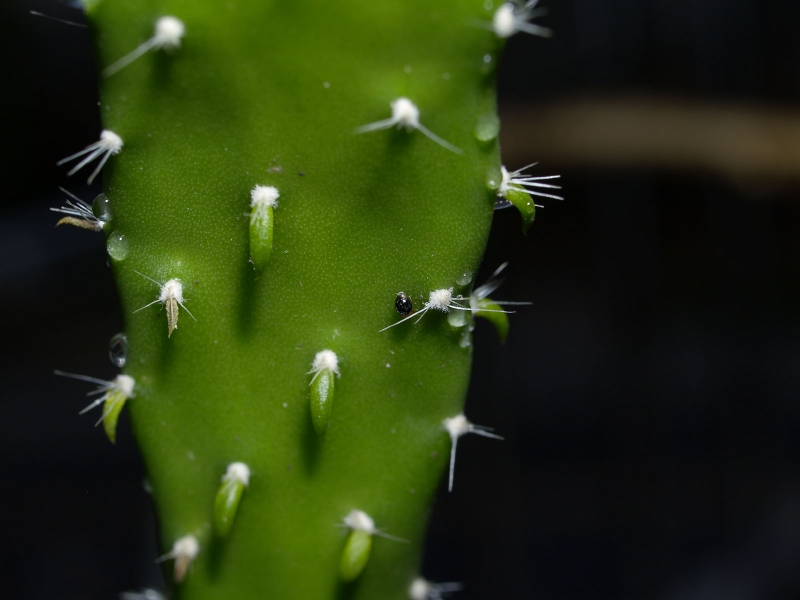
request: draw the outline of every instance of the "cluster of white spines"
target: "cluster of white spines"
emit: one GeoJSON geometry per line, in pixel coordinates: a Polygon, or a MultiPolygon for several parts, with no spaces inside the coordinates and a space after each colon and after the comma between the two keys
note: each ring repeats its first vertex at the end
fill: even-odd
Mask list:
{"type": "MultiPolygon", "coordinates": [[[[71,378],[96,384],[98,387],[89,395],[102,394],[100,397],[81,410],[79,414],[83,414],[96,407],[102,404],[109,398],[110,394],[117,393],[121,394],[124,399],[127,400],[135,397],[135,381],[133,377],[123,374],[118,375],[112,380],[104,380],[88,376],[55,370],[55,374],[71,378]]],[[[97,423],[98,425],[105,417],[105,411],[97,423]]]]}
{"type": "Polygon", "coordinates": [[[463,436],[471,433],[495,439],[503,439],[502,437],[491,432],[491,428],[476,425],[467,420],[464,414],[461,413],[456,416],[444,419],[443,424],[451,439],[451,450],[448,491],[452,491],[453,487],[457,445],[458,439],[463,436]]]}
{"type": "Polygon", "coordinates": [[[186,575],[194,560],[200,552],[200,545],[198,539],[193,535],[190,534],[177,539],[174,543],[171,551],[159,558],[158,561],[173,560],[175,561],[174,565],[173,576],[176,583],[182,582],[186,575]]]}
{"type": "Polygon", "coordinates": [[[409,132],[418,130],[431,140],[443,147],[457,154],[462,154],[461,150],[434,133],[426,127],[420,121],[420,112],[417,106],[409,99],[405,97],[400,97],[390,103],[392,113],[391,117],[356,128],[356,133],[363,133],[395,127],[404,129],[409,132]]]}
{"type": "Polygon", "coordinates": [[[547,28],[528,22],[532,18],[545,14],[543,9],[535,10],[539,0],[530,0],[521,5],[511,2],[507,2],[501,5],[495,13],[492,22],[492,29],[499,38],[507,38],[519,32],[523,32],[544,37],[550,37],[553,33],[547,28]]]}
{"type": "Polygon", "coordinates": [[[354,509],[344,517],[343,522],[346,527],[355,531],[360,531],[371,534],[375,533],[376,531],[374,520],[365,512],[357,509],[354,509]]]}
{"type": "Polygon", "coordinates": [[[91,144],[82,150],[59,161],[57,164],[60,165],[82,156],[87,155],[85,158],[68,172],[68,176],[71,176],[83,167],[97,158],[101,157],[98,165],[88,178],[87,183],[91,184],[103,167],[110,156],[119,154],[124,144],[122,138],[114,132],[105,128],[101,133],[99,140],[91,144]]]}
{"type": "Polygon", "coordinates": [[[255,209],[262,206],[277,207],[278,204],[279,192],[276,187],[257,185],[251,190],[251,207],[255,209]]]}
{"type": "Polygon", "coordinates": [[[307,374],[314,374],[312,381],[317,377],[320,372],[327,370],[339,376],[341,376],[339,369],[339,360],[337,355],[334,351],[327,349],[317,352],[312,363],[311,369],[307,374]]]}
{"type": "Polygon", "coordinates": [[[64,222],[95,231],[102,231],[107,223],[107,222],[95,216],[91,206],[70,192],[63,188],[58,188],[64,193],[72,199],[66,201],[67,206],[59,208],[52,208],[49,210],[67,215],[56,224],[59,225],[64,222]]]}
{"type": "Polygon", "coordinates": [[[222,478],[222,482],[236,482],[240,483],[246,487],[249,486],[250,472],[248,465],[242,462],[234,462],[229,464],[225,473],[222,478]]]}
{"type": "Polygon", "coordinates": [[[408,540],[388,534],[381,530],[376,528],[374,520],[364,511],[357,509],[353,509],[344,517],[343,522],[344,526],[352,531],[356,531],[366,533],[370,535],[376,535],[391,540],[406,543],[408,543],[408,540]]]}
{"type": "Polygon", "coordinates": [[[563,200],[563,197],[556,195],[539,191],[537,188],[555,189],[561,189],[561,187],[553,184],[542,182],[560,178],[560,175],[537,176],[533,177],[524,174],[524,171],[539,163],[533,163],[510,173],[505,166],[501,166],[501,171],[502,179],[496,195],[505,198],[509,191],[519,191],[538,196],[559,200],[563,200]]]}
{"type": "Polygon", "coordinates": [[[183,293],[183,286],[181,280],[176,278],[170,279],[163,284],[135,270],[133,271],[159,286],[159,296],[153,301],[133,312],[138,312],[154,304],[159,303],[164,305],[167,313],[168,337],[171,337],[172,332],[177,329],[178,317],[178,307],[183,308],[195,320],[196,320],[190,311],[186,308],[183,293]]]}
{"type": "Polygon", "coordinates": [[[443,595],[462,590],[462,584],[454,582],[440,583],[433,583],[421,577],[417,577],[412,582],[408,591],[410,600],[442,600],[445,596],[443,595]]]}

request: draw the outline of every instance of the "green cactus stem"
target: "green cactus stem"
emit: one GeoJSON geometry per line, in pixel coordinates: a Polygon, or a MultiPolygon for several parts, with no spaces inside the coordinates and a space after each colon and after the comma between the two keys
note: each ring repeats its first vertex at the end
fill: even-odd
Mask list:
{"type": "MultiPolygon", "coordinates": [[[[472,356],[467,318],[452,320],[445,313],[469,310],[469,293],[486,244],[498,189],[486,187],[486,173],[500,172],[494,72],[502,40],[490,2],[455,0],[322,1],[98,0],[86,4],[100,68],[101,115],[106,129],[100,141],[70,158],[105,163],[104,187],[114,215],[102,225],[121,297],[129,348],[125,374],[136,378],[137,401],[129,403],[132,427],[144,458],[160,524],[163,560],[173,560],[174,597],[189,599],[405,599],[418,577],[428,508],[460,434],[496,436],[462,418],[472,356]],[[253,480],[219,480],[230,463],[246,463],[253,480]],[[382,527],[339,527],[357,509],[382,527]],[[310,387],[308,369],[323,348],[338,360],[314,371],[310,387]],[[254,205],[258,189],[274,189],[268,214],[254,205]],[[178,319],[188,301],[194,320],[178,319]],[[396,303],[402,289],[409,305],[396,303]]],[[[505,15],[502,25],[524,31],[521,23],[534,14],[524,10],[505,15]]]]}

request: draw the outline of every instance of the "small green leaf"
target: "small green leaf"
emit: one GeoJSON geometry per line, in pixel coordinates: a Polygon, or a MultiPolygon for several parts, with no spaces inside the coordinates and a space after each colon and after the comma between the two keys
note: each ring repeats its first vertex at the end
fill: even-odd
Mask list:
{"type": "Polygon", "coordinates": [[[220,537],[226,537],[230,532],[244,488],[244,484],[240,481],[236,480],[224,480],[221,485],[215,497],[213,513],[213,523],[215,533],[220,537]]]}
{"type": "Polygon", "coordinates": [[[501,342],[505,343],[509,330],[509,319],[501,306],[489,298],[485,298],[477,301],[478,310],[472,313],[475,316],[482,317],[488,320],[494,325],[501,342]]]}
{"type": "Polygon", "coordinates": [[[311,384],[310,388],[310,404],[312,420],[315,430],[318,435],[323,435],[327,428],[332,409],[335,386],[335,377],[333,372],[327,369],[324,369],[318,372],[311,384]]]}
{"type": "Polygon", "coordinates": [[[103,426],[107,436],[112,443],[116,443],[116,429],[119,416],[125,404],[127,397],[121,390],[116,389],[108,391],[103,407],[103,414],[102,418],[103,426]]]}
{"type": "Polygon", "coordinates": [[[504,198],[516,207],[520,212],[522,219],[522,227],[525,234],[533,223],[535,216],[535,204],[531,196],[521,189],[516,189],[512,187],[504,194],[504,198]]]}
{"type": "Polygon", "coordinates": [[[250,220],[249,229],[250,253],[251,259],[257,270],[263,269],[271,256],[273,245],[273,207],[265,205],[253,207],[250,220]]]}
{"type": "Polygon", "coordinates": [[[359,577],[366,565],[370,554],[372,542],[372,535],[364,531],[355,530],[350,532],[343,552],[340,564],[340,576],[342,580],[347,582],[352,581],[359,577]]]}

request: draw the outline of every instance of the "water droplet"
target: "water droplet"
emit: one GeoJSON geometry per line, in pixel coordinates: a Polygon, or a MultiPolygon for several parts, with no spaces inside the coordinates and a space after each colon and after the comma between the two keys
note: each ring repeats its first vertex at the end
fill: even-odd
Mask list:
{"type": "Polygon", "coordinates": [[[109,237],[107,243],[107,252],[112,259],[116,261],[122,261],[126,259],[129,253],[129,242],[125,235],[115,230],[109,237]]]}
{"type": "Polygon", "coordinates": [[[477,120],[474,130],[475,137],[481,142],[489,142],[497,138],[500,130],[500,120],[497,114],[491,112],[480,115],[477,120]]]}
{"type": "Polygon", "coordinates": [[[126,364],[127,356],[127,348],[128,344],[126,335],[123,333],[119,333],[114,335],[109,342],[109,357],[112,363],[117,367],[122,368],[126,364]]]}
{"type": "Polygon", "coordinates": [[[486,0],[483,5],[486,10],[491,10],[493,7],[493,2],[490,0],[486,0]]]}
{"type": "Polygon", "coordinates": [[[486,185],[487,189],[491,191],[497,191],[500,187],[502,180],[502,174],[500,168],[493,167],[487,172],[486,185]]]}
{"type": "Polygon", "coordinates": [[[110,200],[108,198],[105,193],[100,193],[94,200],[92,204],[92,214],[98,219],[103,222],[108,222],[112,220],[113,216],[110,200]]]}
{"type": "Polygon", "coordinates": [[[482,59],[481,65],[480,67],[480,71],[485,74],[492,72],[494,66],[493,61],[493,57],[489,54],[485,54],[482,59]]]}
{"type": "Polygon", "coordinates": [[[465,330],[462,335],[459,342],[459,346],[463,348],[467,348],[471,346],[472,342],[471,341],[471,334],[469,330],[465,330]]]}
{"type": "Polygon", "coordinates": [[[458,310],[451,310],[448,314],[447,320],[450,325],[457,328],[463,327],[467,321],[466,311],[458,310]]]}
{"type": "Polygon", "coordinates": [[[472,271],[466,271],[456,279],[456,283],[461,286],[467,285],[472,281],[473,275],[472,271]]]}

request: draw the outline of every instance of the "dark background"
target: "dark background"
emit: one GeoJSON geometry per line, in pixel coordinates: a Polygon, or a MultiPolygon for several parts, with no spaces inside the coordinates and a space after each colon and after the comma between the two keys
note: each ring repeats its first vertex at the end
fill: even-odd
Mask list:
{"type": "MultiPolygon", "coordinates": [[[[537,132],[513,127],[514,115],[535,115],[567,101],[648,97],[700,106],[730,106],[800,119],[800,2],[757,0],[544,0],[551,14],[540,21],[557,31],[552,41],[520,35],[510,39],[501,67],[500,94],[504,144],[518,148],[536,137],[536,156],[514,153],[512,169],[539,159],[538,174],[561,172],[566,202],[546,201],[527,237],[521,235],[515,210],[497,212],[480,282],[504,259],[512,262],[500,298],[534,302],[513,317],[509,342],[502,347],[486,322],[475,332],[475,370],[465,413],[476,423],[495,427],[507,440],[500,442],[469,436],[459,444],[458,494],[441,493],[434,508],[424,572],[430,579],[465,581],[463,598],[620,599],[800,599],[800,317],[800,228],[800,162],[794,174],[750,173],[740,178],[704,164],[679,168],[662,159],[645,165],[581,158],[581,144],[554,159],[537,132]]],[[[28,15],[32,9],[82,22],[81,14],[63,2],[14,0],[0,4],[3,89],[0,99],[3,121],[0,233],[0,358],[3,501],[1,596],[7,599],[114,599],[119,591],[159,585],[152,511],[142,485],[143,469],[123,413],[117,446],[110,447],[100,428],[87,435],[88,417],[77,419],[83,390],[51,375],[53,368],[110,377],[115,372],[104,354],[108,340],[123,324],[101,237],[66,227],[53,231],[54,215],[47,209],[63,204],[55,186],[67,183],[80,197],[91,198],[101,188],[82,189],[54,163],[95,139],[100,126],[87,30],[28,15]]]]}

